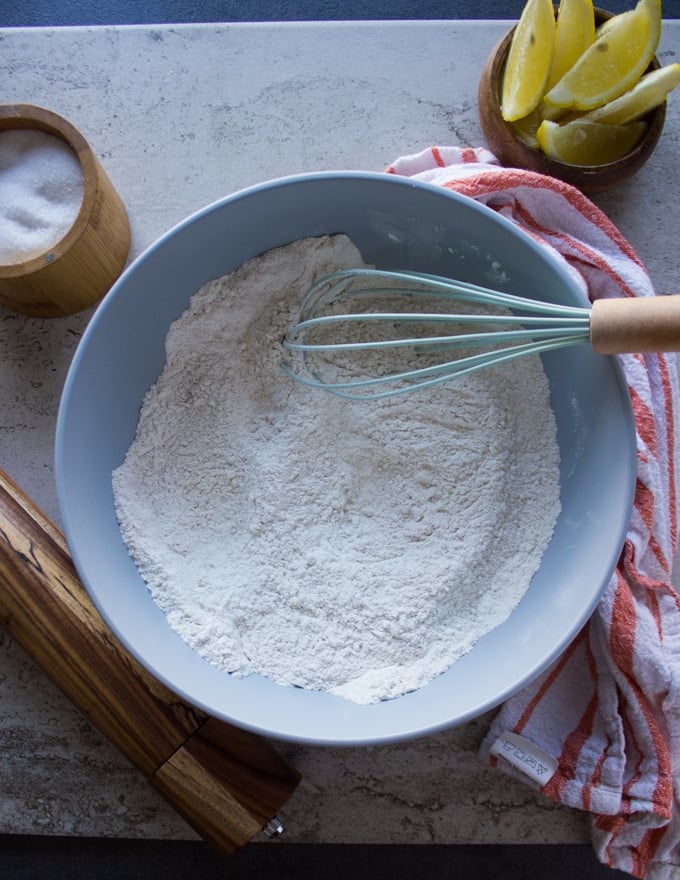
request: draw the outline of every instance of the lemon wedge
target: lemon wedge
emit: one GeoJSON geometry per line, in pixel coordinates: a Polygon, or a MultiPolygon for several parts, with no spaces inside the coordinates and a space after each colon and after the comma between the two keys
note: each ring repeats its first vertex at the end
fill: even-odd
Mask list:
{"type": "Polygon", "coordinates": [[[546,87],[546,91],[551,89],[577,61],[580,57],[594,42],[595,34],[595,20],[592,0],[561,0],[556,21],[554,51],[546,87]]]}
{"type": "Polygon", "coordinates": [[[511,122],[529,115],[538,105],[544,93],[552,60],[554,46],[555,18],[552,0],[527,0],[515,30],[508,53],[502,86],[501,103],[502,115],[505,120],[511,122]]]}
{"type": "Polygon", "coordinates": [[[544,118],[540,106],[528,115],[510,123],[510,126],[516,136],[526,145],[533,149],[539,149],[536,137],[537,130],[544,118]]]}
{"type": "Polygon", "coordinates": [[[673,63],[644,75],[633,88],[619,97],[601,107],[584,114],[582,118],[602,123],[613,124],[624,124],[639,119],[660,105],[674,88],[680,84],[680,63],[673,63]]]}
{"type": "Polygon", "coordinates": [[[629,152],[640,141],[647,129],[647,124],[641,121],[620,125],[603,124],[580,118],[561,125],[551,120],[544,120],[538,129],[536,136],[539,145],[544,154],[556,160],[570,165],[591,166],[606,164],[617,161],[629,152]]]}
{"type": "Polygon", "coordinates": [[[661,13],[661,0],[639,0],[635,8],[615,16],[596,35],[594,41],[571,68],[546,94],[544,100],[546,107],[591,110],[616,98],[625,92],[640,78],[655,54],[660,38],[662,22],[661,13]]]}

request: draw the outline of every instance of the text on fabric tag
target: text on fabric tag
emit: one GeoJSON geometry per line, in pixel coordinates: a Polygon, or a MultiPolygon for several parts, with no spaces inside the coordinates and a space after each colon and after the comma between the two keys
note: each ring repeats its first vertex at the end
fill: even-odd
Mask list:
{"type": "Polygon", "coordinates": [[[556,759],[542,749],[520,735],[509,731],[502,733],[491,748],[490,753],[500,759],[506,762],[512,767],[542,787],[548,782],[557,769],[558,763],[556,759]]]}

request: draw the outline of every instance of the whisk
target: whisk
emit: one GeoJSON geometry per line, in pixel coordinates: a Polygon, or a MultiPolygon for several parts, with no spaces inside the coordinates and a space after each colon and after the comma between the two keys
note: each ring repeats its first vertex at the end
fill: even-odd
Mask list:
{"type": "Polygon", "coordinates": [[[295,361],[281,366],[296,381],[352,399],[383,398],[438,384],[521,357],[588,343],[599,354],[680,351],[680,295],[597,300],[591,308],[553,304],[431,274],[361,268],[337,271],[320,279],[304,296],[295,322],[282,342],[295,361]],[[404,306],[420,301],[444,310],[404,310],[404,306]],[[375,303],[385,298],[398,307],[387,311],[375,311],[375,303]],[[359,363],[358,357],[373,352],[366,366],[359,363]],[[390,351],[397,360],[393,367],[384,358],[390,351]],[[453,312],[449,311],[453,302],[468,305],[453,312]],[[370,310],[355,308],[366,301],[370,310]],[[432,327],[443,327],[443,332],[433,333],[432,327]],[[425,358],[418,366],[412,361],[425,358]]]}

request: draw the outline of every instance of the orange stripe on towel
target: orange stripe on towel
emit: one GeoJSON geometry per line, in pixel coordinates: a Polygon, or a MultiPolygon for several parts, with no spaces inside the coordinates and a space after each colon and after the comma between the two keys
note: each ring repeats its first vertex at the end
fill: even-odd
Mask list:
{"type": "Polygon", "coordinates": [[[656,458],[658,453],[657,439],[656,434],[656,424],[654,414],[645,401],[641,398],[636,389],[629,384],[629,392],[634,413],[637,432],[640,438],[644,443],[647,450],[656,458]]]}
{"type": "Polygon", "coordinates": [[[637,615],[634,600],[628,585],[619,573],[618,583],[613,603],[610,645],[613,659],[626,680],[635,703],[633,710],[637,709],[646,726],[653,749],[656,766],[656,782],[652,798],[656,812],[660,815],[668,814],[669,806],[672,802],[672,769],[664,732],[660,730],[648,699],[637,680],[634,667],[635,653],[635,641],[637,626],[637,615]]]}
{"type": "Polygon", "coordinates": [[[570,658],[585,637],[587,630],[587,626],[585,626],[565,650],[556,662],[551,671],[539,689],[527,705],[524,711],[513,728],[514,732],[520,734],[528,722],[533,712],[540,703],[545,695],[568,662],[570,658]]]}
{"type": "Polygon", "coordinates": [[[642,262],[630,244],[606,215],[584,195],[571,186],[558,180],[518,169],[505,169],[503,173],[493,172],[483,172],[471,180],[454,180],[443,185],[447,188],[453,189],[472,198],[476,198],[494,192],[522,186],[543,191],[549,189],[562,197],[589,222],[598,227],[615,243],[619,250],[637,265],[643,267],[642,262]]]}
{"type": "MultiPolygon", "coordinates": [[[[599,702],[599,695],[595,686],[597,678],[597,667],[589,641],[585,643],[588,669],[593,686],[593,694],[575,727],[565,740],[558,761],[560,772],[554,775],[543,789],[544,794],[556,800],[562,800],[564,790],[568,782],[575,779],[580,757],[584,747],[592,735],[599,702]]],[[[592,773],[591,773],[591,783],[583,785],[581,792],[582,802],[581,807],[585,810],[591,810],[592,773]]],[[[601,754],[597,763],[599,769],[604,760],[605,755],[601,754]]]]}
{"type": "Polygon", "coordinates": [[[659,355],[658,360],[664,396],[664,411],[666,426],[666,441],[668,470],[667,481],[667,487],[669,495],[669,508],[671,524],[671,552],[674,558],[677,551],[678,535],[677,508],[677,500],[675,490],[675,461],[673,452],[675,448],[675,415],[673,409],[673,396],[667,356],[659,355]]]}
{"type": "Polygon", "coordinates": [[[436,165],[439,167],[445,167],[446,164],[442,157],[440,152],[437,147],[432,147],[431,152],[436,165]]]}

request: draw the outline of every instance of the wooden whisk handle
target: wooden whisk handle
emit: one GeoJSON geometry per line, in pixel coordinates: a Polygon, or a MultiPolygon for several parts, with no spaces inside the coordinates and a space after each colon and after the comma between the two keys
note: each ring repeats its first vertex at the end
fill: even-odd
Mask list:
{"type": "Polygon", "coordinates": [[[593,305],[590,322],[590,339],[593,350],[600,354],[611,354],[680,351],[680,295],[620,298],[596,300],[593,305]]]}
{"type": "Polygon", "coordinates": [[[266,826],[296,788],[300,777],[264,738],[199,713],[163,686],[130,656],[113,636],[91,602],[76,572],[62,534],[0,469],[0,623],[100,731],[145,774],[148,780],[202,837],[221,855],[231,854],[266,826]]]}

